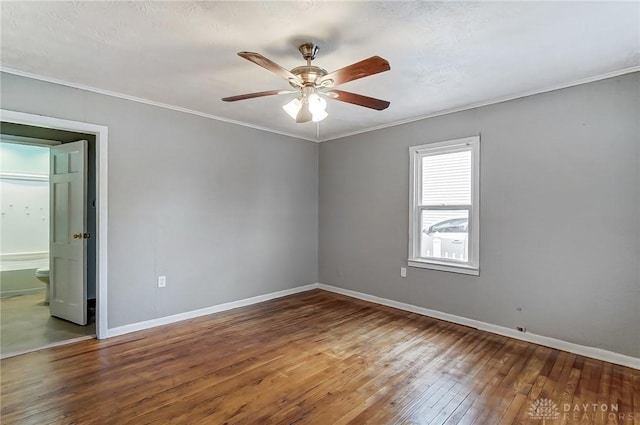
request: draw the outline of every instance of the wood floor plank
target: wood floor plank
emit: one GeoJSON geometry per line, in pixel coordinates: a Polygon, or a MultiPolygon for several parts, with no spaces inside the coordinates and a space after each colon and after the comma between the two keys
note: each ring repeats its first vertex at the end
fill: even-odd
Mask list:
{"type": "Polygon", "coordinates": [[[640,374],[632,376],[633,380],[633,412],[635,413],[633,419],[633,425],[640,425],[640,374]]]}
{"type": "MultiPolygon", "coordinates": [[[[333,424],[507,425],[539,423],[528,415],[531,406],[537,399],[550,399],[561,411],[567,405],[615,406],[627,421],[619,423],[640,425],[640,371],[492,334],[475,329],[322,291],[316,290],[103,341],[91,340],[0,360],[0,417],[2,424],[245,424],[333,424]]],[[[556,424],[588,423],[593,425],[614,423],[605,415],[577,420],[561,414],[556,424]]]]}

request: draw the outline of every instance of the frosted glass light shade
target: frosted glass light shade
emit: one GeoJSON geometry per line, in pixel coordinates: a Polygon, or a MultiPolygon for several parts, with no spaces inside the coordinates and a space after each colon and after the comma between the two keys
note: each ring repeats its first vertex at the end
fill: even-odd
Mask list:
{"type": "Polygon", "coordinates": [[[326,109],[327,104],[326,100],[322,98],[316,94],[313,94],[308,97],[309,107],[312,113],[323,111],[326,109]]]}
{"type": "Polygon", "coordinates": [[[304,122],[309,121],[307,117],[299,117],[300,112],[303,107],[308,108],[308,110],[311,114],[311,120],[314,122],[318,122],[324,119],[328,116],[327,112],[325,111],[327,104],[326,100],[314,93],[306,98],[296,98],[281,107],[287,112],[287,114],[292,118],[299,122],[304,122]],[[301,120],[297,119],[301,118],[301,120]]]}
{"type": "Polygon", "coordinates": [[[321,111],[314,113],[312,113],[312,120],[313,122],[317,122],[321,121],[326,118],[327,118],[328,114],[326,111],[322,110],[321,111]]]}
{"type": "Polygon", "coordinates": [[[325,111],[327,104],[326,100],[316,94],[313,94],[308,97],[309,108],[312,114],[312,122],[318,122],[324,119],[328,116],[327,112],[325,111]]]}
{"type": "Polygon", "coordinates": [[[282,107],[289,116],[295,120],[302,106],[302,102],[297,98],[296,98],[284,105],[282,107]]]}

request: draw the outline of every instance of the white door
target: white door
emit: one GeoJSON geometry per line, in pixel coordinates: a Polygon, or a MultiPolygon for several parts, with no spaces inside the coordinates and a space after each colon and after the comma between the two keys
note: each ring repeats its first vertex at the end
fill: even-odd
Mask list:
{"type": "Polygon", "coordinates": [[[81,325],[87,325],[86,288],[86,238],[90,236],[86,233],[86,204],[87,140],[57,145],[50,148],[50,268],[50,315],[81,325]]]}

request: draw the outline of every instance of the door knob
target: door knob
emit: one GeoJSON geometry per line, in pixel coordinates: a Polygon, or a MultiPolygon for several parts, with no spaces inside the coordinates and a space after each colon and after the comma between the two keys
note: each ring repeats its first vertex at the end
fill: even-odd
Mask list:
{"type": "Polygon", "coordinates": [[[84,236],[83,235],[82,233],[75,233],[74,235],[73,233],[73,238],[76,239],[80,239],[84,236]]]}
{"type": "Polygon", "coordinates": [[[83,235],[84,239],[87,239],[91,237],[91,234],[89,233],[84,233],[83,235]]]}

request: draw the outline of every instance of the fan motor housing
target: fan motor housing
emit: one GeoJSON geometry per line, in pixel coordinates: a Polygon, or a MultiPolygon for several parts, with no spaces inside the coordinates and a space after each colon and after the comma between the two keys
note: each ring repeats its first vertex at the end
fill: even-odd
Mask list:
{"type": "Polygon", "coordinates": [[[299,77],[302,81],[304,86],[315,86],[318,79],[324,77],[329,73],[324,69],[316,66],[308,65],[296,67],[290,72],[299,77]]]}

